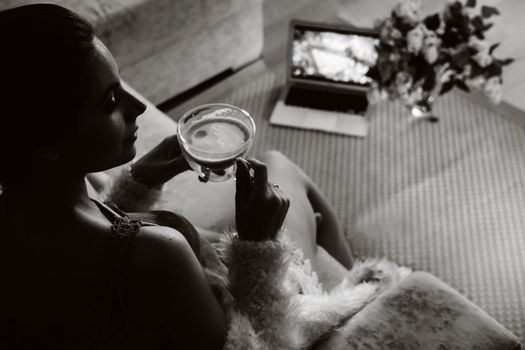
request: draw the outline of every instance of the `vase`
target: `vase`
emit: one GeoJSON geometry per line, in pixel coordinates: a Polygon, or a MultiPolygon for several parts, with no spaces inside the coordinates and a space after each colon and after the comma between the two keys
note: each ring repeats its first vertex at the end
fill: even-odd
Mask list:
{"type": "Polygon", "coordinates": [[[415,119],[423,119],[427,120],[431,122],[437,122],[438,120],[437,116],[433,113],[433,106],[436,96],[436,94],[432,92],[423,92],[415,99],[413,98],[408,101],[406,100],[402,101],[405,106],[408,110],[411,117],[415,119]]]}

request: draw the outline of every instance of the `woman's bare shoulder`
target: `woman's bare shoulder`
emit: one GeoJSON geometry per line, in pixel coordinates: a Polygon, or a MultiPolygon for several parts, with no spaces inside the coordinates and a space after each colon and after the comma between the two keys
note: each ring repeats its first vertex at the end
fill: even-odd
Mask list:
{"type": "Polygon", "coordinates": [[[222,339],[224,330],[224,315],[206,280],[201,266],[189,244],[181,233],[172,228],[161,226],[149,226],[143,228],[136,241],[129,253],[126,272],[123,277],[123,287],[125,291],[124,301],[131,321],[143,328],[169,330],[169,337],[177,340],[186,339],[198,343],[203,334],[215,341],[222,339]],[[205,319],[201,315],[208,315],[205,319]]]}
{"type": "MultiPolygon", "coordinates": [[[[144,226],[136,237],[135,242],[129,255],[128,267],[135,269],[135,273],[142,272],[139,270],[150,270],[148,274],[155,273],[163,273],[166,265],[170,265],[175,262],[182,263],[181,268],[188,264],[198,263],[198,261],[182,233],[173,228],[165,226],[144,226]]],[[[178,266],[171,266],[170,270],[176,269],[178,266]]]]}

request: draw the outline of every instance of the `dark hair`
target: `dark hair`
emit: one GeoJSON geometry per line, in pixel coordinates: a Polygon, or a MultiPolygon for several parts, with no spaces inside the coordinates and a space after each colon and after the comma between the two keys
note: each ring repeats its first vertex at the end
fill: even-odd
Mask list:
{"type": "Polygon", "coordinates": [[[50,146],[60,148],[65,139],[72,136],[75,121],[74,114],[78,111],[84,92],[82,86],[86,68],[94,56],[95,48],[93,41],[95,35],[93,26],[86,20],[69,9],[53,4],[33,4],[10,9],[0,12],[0,43],[2,50],[0,57],[0,165],[0,182],[8,182],[9,178],[17,178],[23,172],[31,169],[37,159],[37,151],[50,146]]]}

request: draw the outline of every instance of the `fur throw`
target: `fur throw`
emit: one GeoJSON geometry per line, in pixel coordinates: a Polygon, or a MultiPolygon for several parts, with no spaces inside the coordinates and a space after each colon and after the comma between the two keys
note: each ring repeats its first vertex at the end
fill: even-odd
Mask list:
{"type": "Polygon", "coordinates": [[[150,210],[154,204],[158,202],[162,194],[162,187],[156,188],[149,187],[135,180],[131,174],[131,166],[127,166],[122,169],[120,173],[113,182],[101,196],[104,197],[104,201],[108,201],[114,203],[121,209],[125,211],[143,211],[150,210]]]}
{"type": "Polygon", "coordinates": [[[410,274],[411,270],[383,259],[369,259],[357,262],[337,287],[328,292],[324,292],[316,274],[310,268],[309,261],[304,259],[300,249],[293,249],[283,240],[256,242],[239,240],[234,234],[225,234],[215,249],[208,244],[204,244],[201,258],[208,280],[215,290],[220,290],[219,294],[227,314],[229,326],[225,350],[260,350],[281,349],[285,350],[306,349],[327,334],[340,326],[378,296],[383,291],[410,274]]]}

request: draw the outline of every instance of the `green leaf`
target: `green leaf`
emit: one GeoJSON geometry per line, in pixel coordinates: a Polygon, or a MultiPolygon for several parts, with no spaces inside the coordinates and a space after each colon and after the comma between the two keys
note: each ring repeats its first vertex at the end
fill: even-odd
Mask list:
{"type": "Polygon", "coordinates": [[[422,87],[425,91],[429,91],[433,90],[436,84],[436,77],[434,73],[430,73],[432,74],[428,74],[424,80],[422,87]]]}
{"type": "Polygon", "coordinates": [[[470,92],[470,90],[467,85],[466,85],[464,81],[460,80],[455,80],[455,86],[456,86],[460,89],[467,92],[470,92]]]}
{"type": "Polygon", "coordinates": [[[476,5],[476,0],[467,0],[466,5],[464,6],[474,8],[476,5]]]}
{"type": "Polygon", "coordinates": [[[479,16],[477,16],[472,19],[472,24],[475,28],[477,30],[482,31],[484,27],[484,24],[482,18],[479,16]]]}
{"type": "Polygon", "coordinates": [[[493,25],[493,23],[489,23],[485,25],[484,25],[482,29],[484,31],[486,31],[490,29],[493,25]]]}
{"type": "Polygon", "coordinates": [[[462,68],[467,64],[470,58],[470,51],[468,47],[466,47],[452,55],[452,60],[455,66],[462,68]]]}
{"type": "Polygon", "coordinates": [[[512,58],[509,58],[505,59],[499,60],[499,64],[502,66],[505,66],[510,64],[514,62],[515,60],[512,58]]]}
{"type": "Polygon", "coordinates": [[[472,60],[470,61],[472,69],[471,71],[470,78],[474,78],[483,74],[484,74],[483,69],[478,63],[472,60]]]}
{"type": "Polygon", "coordinates": [[[500,46],[500,43],[496,43],[492,45],[491,45],[489,49],[489,54],[492,54],[495,49],[499,46],[500,46]]]}
{"type": "Polygon", "coordinates": [[[452,80],[449,81],[443,84],[441,89],[439,93],[439,95],[442,95],[451,90],[454,86],[454,81],[452,80]]]}
{"type": "Polygon", "coordinates": [[[500,13],[498,9],[493,7],[487,6],[482,6],[481,11],[481,13],[484,18],[488,18],[494,15],[499,15],[500,13]]]}
{"type": "Polygon", "coordinates": [[[489,78],[495,76],[500,76],[502,73],[502,69],[500,64],[498,63],[500,62],[493,62],[493,63],[486,67],[486,73],[489,78]]]}
{"type": "Polygon", "coordinates": [[[379,63],[379,72],[381,77],[381,81],[384,83],[390,79],[392,75],[392,65],[387,61],[383,61],[379,63]]]}
{"type": "Polygon", "coordinates": [[[428,16],[424,19],[424,23],[426,27],[430,30],[434,31],[438,29],[440,25],[441,21],[440,16],[439,14],[436,14],[428,16]]]}

